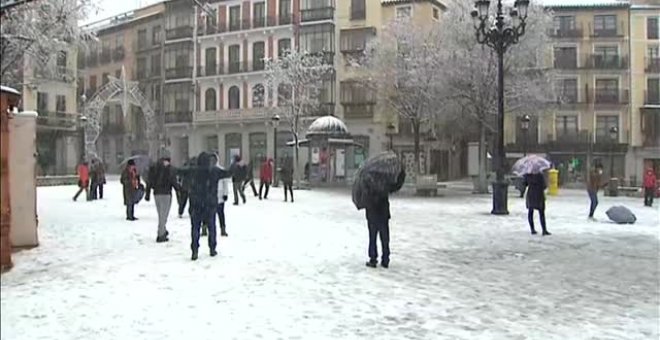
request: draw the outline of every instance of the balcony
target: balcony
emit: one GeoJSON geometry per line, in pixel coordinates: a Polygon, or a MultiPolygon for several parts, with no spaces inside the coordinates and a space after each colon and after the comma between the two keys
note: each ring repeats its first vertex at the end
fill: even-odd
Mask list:
{"type": "Polygon", "coordinates": [[[198,66],[197,71],[197,76],[199,77],[212,76],[218,75],[223,73],[223,65],[206,65],[204,66],[198,66]]]}
{"type": "Polygon", "coordinates": [[[116,62],[118,62],[124,59],[125,55],[125,50],[123,46],[119,46],[115,48],[113,52],[113,60],[116,62]]]}
{"type": "Polygon", "coordinates": [[[58,66],[53,69],[35,69],[33,74],[35,79],[53,80],[54,81],[69,83],[73,82],[76,80],[74,76],[74,70],[68,68],[63,66],[58,66]]]}
{"type": "Polygon", "coordinates": [[[323,7],[321,8],[305,9],[301,10],[301,21],[304,22],[316,21],[329,20],[334,20],[334,7],[323,7]]]}
{"type": "Polygon", "coordinates": [[[659,109],[653,109],[642,111],[642,129],[643,145],[644,147],[659,148],[660,146],[660,112],[656,111],[659,109]]]}
{"type": "Polygon", "coordinates": [[[174,40],[178,39],[191,38],[193,35],[193,27],[191,26],[182,26],[175,28],[166,30],[166,40],[174,40]]]}
{"type": "Polygon", "coordinates": [[[572,70],[576,70],[578,67],[577,63],[577,59],[578,58],[575,57],[571,58],[555,58],[554,63],[554,68],[557,69],[572,70]]]}
{"type": "Polygon", "coordinates": [[[288,25],[292,24],[293,20],[293,15],[290,13],[281,13],[278,18],[278,21],[279,25],[288,25]]]}
{"type": "Polygon", "coordinates": [[[628,65],[628,61],[627,57],[617,56],[619,55],[613,56],[597,55],[588,55],[587,57],[586,68],[597,69],[613,70],[618,69],[627,69],[628,65]]]}
{"type": "Polygon", "coordinates": [[[258,28],[265,27],[266,23],[266,17],[254,17],[252,21],[252,27],[254,28],[258,28]]]}
{"type": "Polygon", "coordinates": [[[548,30],[548,35],[553,38],[559,38],[557,39],[568,38],[582,38],[584,34],[583,30],[580,26],[580,28],[566,29],[552,29],[548,30]]]}
{"type": "Polygon", "coordinates": [[[231,32],[240,31],[241,29],[241,21],[237,20],[235,21],[230,21],[229,24],[229,31],[231,32]]]}
{"type": "Polygon", "coordinates": [[[192,122],[192,116],[193,116],[191,111],[176,111],[172,112],[165,112],[165,124],[188,123],[192,122]]]}
{"type": "Polygon", "coordinates": [[[270,119],[271,115],[268,108],[247,108],[245,109],[234,109],[210,111],[195,112],[193,116],[194,122],[203,124],[206,123],[212,123],[232,121],[238,122],[251,121],[261,121],[266,119],[270,119]]]}
{"type": "Polygon", "coordinates": [[[577,94],[571,95],[558,96],[555,102],[550,105],[559,110],[565,110],[572,111],[582,109],[588,105],[588,101],[584,100],[579,100],[577,94]]]}
{"type": "Polygon", "coordinates": [[[351,102],[349,103],[341,103],[343,107],[344,113],[344,118],[347,119],[372,118],[374,114],[374,107],[375,107],[374,103],[366,102],[351,102]]]}
{"type": "Polygon", "coordinates": [[[590,29],[590,37],[595,39],[602,38],[620,38],[624,37],[624,29],[623,31],[624,24],[622,21],[619,26],[613,29],[594,29],[591,24],[589,25],[590,29]]]}
{"type": "Polygon", "coordinates": [[[51,130],[70,131],[74,131],[79,128],[77,123],[79,115],[75,113],[50,112],[43,110],[39,110],[39,115],[37,118],[37,128],[41,130],[51,130]]]}
{"type": "Polygon", "coordinates": [[[598,90],[594,91],[594,103],[597,105],[624,105],[629,103],[629,90],[624,90],[620,91],[618,90],[598,90]]]}
{"type": "Polygon", "coordinates": [[[312,52],[309,54],[320,58],[321,58],[323,63],[327,65],[333,65],[334,61],[334,52],[330,51],[320,51],[318,52],[312,52]]]}
{"type": "Polygon", "coordinates": [[[102,64],[106,64],[111,62],[112,60],[112,53],[110,49],[103,49],[100,54],[100,61],[102,64]]]}
{"type": "Polygon", "coordinates": [[[647,105],[660,105],[660,92],[656,91],[650,92],[652,91],[645,91],[644,96],[644,104],[647,105]]]}
{"type": "Polygon", "coordinates": [[[185,66],[187,67],[182,67],[170,68],[166,69],[165,78],[167,79],[192,78],[193,71],[193,67],[191,66],[185,66]]]}
{"type": "Polygon", "coordinates": [[[645,72],[648,73],[656,74],[660,73],[660,57],[653,57],[655,58],[646,57],[645,60],[645,72]]]}

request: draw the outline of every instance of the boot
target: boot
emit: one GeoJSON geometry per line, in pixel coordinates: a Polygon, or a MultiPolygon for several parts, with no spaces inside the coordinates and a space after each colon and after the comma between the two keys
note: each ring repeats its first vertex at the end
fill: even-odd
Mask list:
{"type": "Polygon", "coordinates": [[[157,243],[161,243],[168,242],[169,240],[167,236],[165,235],[163,236],[161,236],[157,237],[156,241],[157,243]]]}
{"type": "Polygon", "coordinates": [[[366,265],[367,267],[376,268],[378,263],[377,260],[371,260],[367,262],[366,261],[366,265]]]}
{"type": "Polygon", "coordinates": [[[218,254],[216,250],[215,249],[211,249],[213,250],[210,250],[210,256],[213,257],[214,257],[218,254]]]}
{"type": "Polygon", "coordinates": [[[552,235],[551,233],[544,229],[542,232],[543,237],[544,236],[548,236],[552,235]]]}
{"type": "Polygon", "coordinates": [[[192,253],[191,259],[192,261],[196,261],[198,258],[198,250],[193,250],[192,253]]]}

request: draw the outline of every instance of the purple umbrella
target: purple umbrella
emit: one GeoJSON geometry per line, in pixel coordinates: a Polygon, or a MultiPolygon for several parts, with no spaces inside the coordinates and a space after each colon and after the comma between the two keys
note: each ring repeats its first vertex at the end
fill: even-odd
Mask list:
{"type": "Polygon", "coordinates": [[[531,174],[540,173],[546,170],[551,168],[551,163],[546,159],[540,156],[536,155],[528,155],[516,161],[512,168],[512,173],[518,176],[523,176],[527,174],[531,174]]]}
{"type": "Polygon", "coordinates": [[[147,173],[149,168],[151,164],[152,163],[150,158],[146,155],[135,155],[125,159],[121,162],[119,166],[122,170],[127,164],[128,160],[133,160],[135,163],[136,168],[139,175],[143,176],[147,173]]]}

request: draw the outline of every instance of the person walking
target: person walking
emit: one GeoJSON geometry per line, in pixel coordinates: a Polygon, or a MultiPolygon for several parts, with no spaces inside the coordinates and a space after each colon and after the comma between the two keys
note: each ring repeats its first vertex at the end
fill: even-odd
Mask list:
{"type": "Polygon", "coordinates": [[[287,202],[288,200],[288,193],[290,193],[292,203],[294,202],[294,198],[292,186],[293,186],[293,175],[294,171],[293,167],[293,163],[290,157],[288,155],[283,159],[283,164],[281,168],[281,179],[283,183],[284,189],[284,201],[287,202]]]}
{"type": "Polygon", "coordinates": [[[94,171],[95,172],[97,181],[96,186],[96,190],[95,197],[99,199],[103,199],[104,193],[104,186],[106,183],[106,177],[105,172],[106,174],[105,164],[102,160],[98,159],[96,159],[96,167],[94,171]]]}
{"type": "Polygon", "coordinates": [[[264,160],[261,166],[260,171],[260,177],[259,198],[260,200],[268,198],[269,189],[272,182],[273,174],[273,160],[269,158],[264,160]],[[265,186],[265,194],[263,190],[265,186]]]}
{"type": "Polygon", "coordinates": [[[534,224],[534,210],[538,210],[543,236],[548,236],[552,234],[547,231],[546,225],[545,210],[545,189],[548,187],[544,176],[542,173],[524,174],[523,183],[527,189],[526,204],[528,211],[528,220],[531,232],[532,235],[537,234],[534,224]]]}
{"type": "MultiPolygon", "coordinates": [[[[216,211],[218,218],[222,237],[229,237],[226,231],[225,208],[225,204],[228,199],[228,197],[230,182],[228,178],[221,178],[218,182],[218,203],[216,211]]],[[[221,171],[225,171],[225,169],[220,165],[219,160],[219,156],[216,154],[213,155],[214,160],[212,160],[221,171]]]]}
{"type": "Polygon", "coordinates": [[[90,181],[90,200],[96,200],[98,197],[98,181],[97,170],[98,162],[95,158],[91,160],[91,164],[89,169],[90,181]]]}
{"type": "Polygon", "coordinates": [[[127,164],[122,173],[120,177],[120,181],[123,187],[123,193],[124,203],[126,206],[126,219],[130,221],[136,221],[137,219],[134,214],[134,207],[136,202],[135,197],[139,187],[140,183],[140,177],[137,171],[134,160],[130,159],[127,164]]]}
{"type": "Polygon", "coordinates": [[[247,169],[246,165],[242,161],[240,155],[235,155],[234,160],[230,167],[230,172],[232,175],[232,182],[234,201],[233,205],[239,205],[239,195],[245,205],[246,199],[244,192],[244,188],[243,184],[247,176],[247,169]]]}
{"type": "Polygon", "coordinates": [[[91,200],[89,192],[90,179],[89,174],[89,170],[88,163],[84,160],[77,168],[77,173],[79,178],[78,183],[79,189],[73,198],[74,203],[78,199],[79,195],[84,191],[86,196],[87,201],[91,200]]]}
{"type": "Polygon", "coordinates": [[[230,176],[227,172],[222,170],[213,163],[212,156],[206,152],[202,152],[197,158],[197,162],[196,166],[185,169],[186,175],[190,176],[191,182],[189,196],[190,203],[189,207],[189,211],[191,222],[191,247],[192,253],[191,260],[196,261],[198,258],[200,231],[203,223],[208,227],[208,243],[210,251],[210,256],[213,257],[217,255],[217,239],[215,223],[215,215],[217,211],[218,203],[218,184],[219,180],[230,176]]]}
{"type": "Polygon", "coordinates": [[[600,188],[604,187],[608,183],[603,183],[601,178],[603,172],[602,168],[602,164],[597,164],[591,172],[587,185],[587,190],[590,200],[590,204],[589,219],[594,219],[594,214],[598,205],[598,192],[600,188]]]}
{"type": "Polygon", "coordinates": [[[152,189],[154,193],[155,203],[158,215],[158,225],[156,242],[160,243],[169,241],[169,233],[166,227],[172,201],[172,189],[181,190],[177,181],[175,172],[171,165],[171,159],[168,157],[163,157],[154,165],[149,170],[145,196],[145,200],[149,202],[152,189]]]}
{"type": "Polygon", "coordinates": [[[243,193],[244,191],[246,186],[249,184],[253,192],[254,196],[254,197],[258,197],[258,193],[256,187],[254,183],[254,167],[255,163],[254,161],[247,164],[245,165],[246,169],[246,178],[243,184],[243,193]]]}
{"type": "MultiPolygon", "coordinates": [[[[183,215],[188,199],[190,187],[190,177],[185,174],[181,172],[177,172],[177,177],[179,184],[180,189],[176,193],[177,200],[178,206],[178,217],[183,219],[183,215]]],[[[184,163],[184,168],[196,165],[196,156],[184,163]]]]}
{"type": "Polygon", "coordinates": [[[657,181],[656,173],[655,175],[653,168],[649,166],[646,171],[644,177],[644,206],[652,207],[654,199],[656,193],[657,181]]]}

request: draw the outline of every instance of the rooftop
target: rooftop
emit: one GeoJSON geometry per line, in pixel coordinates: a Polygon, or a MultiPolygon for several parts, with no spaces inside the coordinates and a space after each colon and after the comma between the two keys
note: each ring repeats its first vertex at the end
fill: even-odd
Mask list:
{"type": "Polygon", "coordinates": [[[540,0],[544,7],[563,8],[581,8],[588,7],[586,8],[597,7],[630,7],[630,0],[540,0]]]}

